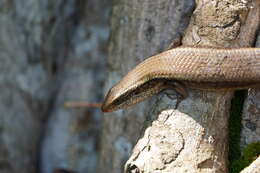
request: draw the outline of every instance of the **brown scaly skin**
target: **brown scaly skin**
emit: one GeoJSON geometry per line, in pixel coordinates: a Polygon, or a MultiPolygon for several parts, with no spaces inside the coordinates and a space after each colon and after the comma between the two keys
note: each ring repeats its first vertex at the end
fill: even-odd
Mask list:
{"type": "Polygon", "coordinates": [[[151,96],[156,94],[165,89],[173,88],[182,95],[185,95],[185,87],[204,90],[220,90],[231,89],[231,90],[257,87],[260,83],[260,48],[221,49],[217,48],[188,48],[182,47],[169,50],[147,59],[138,65],[124,77],[121,81],[111,88],[105,99],[102,108],[102,112],[109,112],[128,107],[134,104],[138,103],[151,96]],[[174,83],[177,85],[169,85],[169,83],[174,83]]]}
{"type": "Polygon", "coordinates": [[[138,103],[166,89],[173,89],[184,98],[187,96],[186,87],[204,90],[231,90],[253,88],[260,86],[260,48],[242,48],[253,44],[256,33],[259,29],[260,13],[260,0],[254,0],[250,6],[251,9],[247,17],[250,20],[246,20],[237,38],[230,48],[223,49],[219,48],[178,47],[181,41],[181,38],[176,38],[168,48],[174,48],[147,59],[138,65],[131,71],[120,81],[110,89],[101,108],[103,112],[109,112],[124,108],[126,108],[138,103]]]}

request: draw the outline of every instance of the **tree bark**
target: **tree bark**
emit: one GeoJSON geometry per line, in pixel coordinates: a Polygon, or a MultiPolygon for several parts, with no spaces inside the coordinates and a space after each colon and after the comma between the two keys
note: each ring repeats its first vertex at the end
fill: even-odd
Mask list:
{"type": "MultiPolygon", "coordinates": [[[[125,166],[125,173],[136,172],[141,172],[145,173],[156,172],[160,173],[175,172],[227,172],[227,161],[228,147],[227,143],[228,131],[228,122],[230,103],[233,93],[228,91],[224,92],[205,92],[193,90],[189,90],[189,97],[178,106],[178,110],[168,109],[163,109],[169,101],[162,100],[155,108],[159,113],[158,119],[152,123],[152,125],[146,129],[144,137],[138,142],[125,166]]],[[[214,0],[216,1],[206,0],[196,0],[197,6],[191,19],[190,24],[186,31],[182,42],[184,46],[237,47],[247,47],[252,45],[257,28],[255,25],[259,19],[259,8],[256,8],[255,1],[252,5],[247,1],[240,2],[236,1],[214,0]]]]}

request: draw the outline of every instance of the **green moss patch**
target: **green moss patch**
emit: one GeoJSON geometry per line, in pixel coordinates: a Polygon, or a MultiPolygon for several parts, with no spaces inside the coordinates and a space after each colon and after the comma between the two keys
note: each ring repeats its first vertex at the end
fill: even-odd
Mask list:
{"type": "Polygon", "coordinates": [[[260,154],[260,142],[256,142],[258,143],[253,143],[246,146],[241,157],[238,159],[233,161],[230,166],[230,173],[238,173],[246,167],[250,165],[260,154]]]}
{"type": "Polygon", "coordinates": [[[231,108],[229,120],[229,163],[232,164],[235,160],[239,159],[241,155],[240,146],[240,135],[242,126],[241,122],[242,118],[242,115],[243,105],[247,91],[236,91],[234,95],[234,97],[231,102],[231,108]]]}

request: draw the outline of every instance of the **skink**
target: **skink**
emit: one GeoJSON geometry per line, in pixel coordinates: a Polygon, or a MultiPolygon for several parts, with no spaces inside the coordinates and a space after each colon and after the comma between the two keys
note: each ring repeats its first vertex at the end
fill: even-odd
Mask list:
{"type": "Polygon", "coordinates": [[[243,48],[231,49],[209,48],[199,48],[179,47],[163,52],[147,59],[138,65],[131,71],[120,81],[110,89],[101,108],[103,112],[109,112],[128,107],[144,100],[149,97],[154,95],[166,89],[174,89],[184,97],[186,96],[185,87],[204,90],[225,90],[230,89],[232,90],[258,87],[260,84],[260,48],[243,48]]]}

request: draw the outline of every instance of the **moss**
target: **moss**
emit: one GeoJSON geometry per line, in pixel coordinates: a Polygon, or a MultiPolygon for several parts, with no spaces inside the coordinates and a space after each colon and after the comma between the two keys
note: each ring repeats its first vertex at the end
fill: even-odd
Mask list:
{"type": "Polygon", "coordinates": [[[250,165],[260,154],[260,142],[256,142],[258,143],[253,143],[246,146],[243,152],[243,155],[238,159],[232,162],[232,163],[230,167],[230,173],[237,173],[244,169],[246,167],[250,165]]]}
{"type": "Polygon", "coordinates": [[[241,154],[240,145],[240,137],[242,125],[241,122],[242,118],[242,114],[243,104],[245,99],[246,91],[236,91],[234,97],[231,102],[231,108],[229,122],[229,164],[230,162],[229,171],[231,173],[238,173],[246,167],[250,165],[256,158],[256,157],[260,155],[260,142],[254,143],[247,145],[243,151],[243,154],[241,154]]]}
{"type": "Polygon", "coordinates": [[[229,163],[232,164],[235,160],[239,159],[241,155],[240,146],[240,136],[242,124],[241,125],[242,115],[243,104],[245,99],[246,91],[236,91],[234,97],[231,102],[231,108],[229,122],[229,163]]]}

